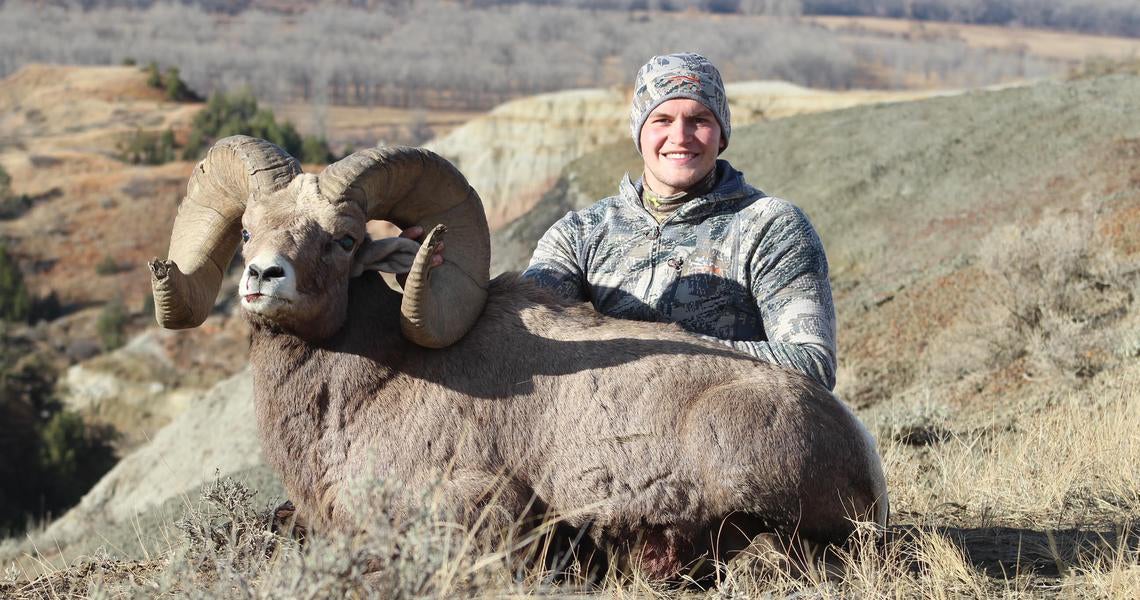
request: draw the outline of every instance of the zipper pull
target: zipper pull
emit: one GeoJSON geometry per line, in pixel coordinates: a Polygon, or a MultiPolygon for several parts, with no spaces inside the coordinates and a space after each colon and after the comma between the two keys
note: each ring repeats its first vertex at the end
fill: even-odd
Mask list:
{"type": "Polygon", "coordinates": [[[646,238],[654,240],[660,237],[661,230],[660,226],[655,226],[646,232],[646,238]]]}
{"type": "Polygon", "coordinates": [[[684,259],[675,257],[671,258],[667,261],[667,265],[680,272],[684,263],[684,259]]]}

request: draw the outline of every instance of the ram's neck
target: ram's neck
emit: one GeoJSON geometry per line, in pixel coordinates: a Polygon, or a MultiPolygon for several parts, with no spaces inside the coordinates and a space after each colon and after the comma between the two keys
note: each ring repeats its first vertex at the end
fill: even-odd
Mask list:
{"type": "Polygon", "coordinates": [[[256,326],[252,329],[250,358],[259,434],[265,460],[280,475],[292,501],[317,523],[330,517],[322,513],[329,509],[328,494],[340,469],[333,461],[344,458],[344,453],[326,451],[341,443],[344,432],[359,415],[369,413],[362,406],[371,402],[391,381],[402,359],[404,343],[398,332],[398,316],[385,314],[398,312],[399,295],[392,296],[365,283],[350,292],[350,315],[345,327],[331,338],[317,342],[308,342],[290,334],[256,326]]]}

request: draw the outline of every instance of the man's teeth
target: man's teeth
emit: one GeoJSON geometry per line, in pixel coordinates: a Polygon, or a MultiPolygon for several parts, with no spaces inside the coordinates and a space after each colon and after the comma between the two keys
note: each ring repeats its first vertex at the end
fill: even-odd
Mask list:
{"type": "Polygon", "coordinates": [[[665,153],[666,158],[670,158],[674,159],[679,158],[688,158],[696,156],[694,153],[665,153]]]}

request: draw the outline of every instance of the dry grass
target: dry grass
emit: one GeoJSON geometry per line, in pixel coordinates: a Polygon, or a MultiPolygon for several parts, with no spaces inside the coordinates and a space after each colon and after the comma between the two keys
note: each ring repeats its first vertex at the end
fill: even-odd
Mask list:
{"type": "MultiPolygon", "coordinates": [[[[142,561],[114,561],[105,556],[84,557],[28,583],[14,574],[0,586],[0,595],[16,597],[122,597],[151,596],[237,598],[319,597],[533,597],[584,593],[611,598],[736,598],[802,596],[824,598],[934,598],[1085,597],[1132,598],[1140,585],[1140,447],[1134,435],[1140,428],[1140,368],[1107,380],[1000,427],[963,434],[920,447],[888,442],[882,449],[892,497],[893,524],[885,536],[864,525],[846,548],[805,568],[791,568],[759,553],[724,564],[715,582],[664,585],[610,571],[587,582],[578,563],[569,562],[555,574],[548,559],[533,559],[545,549],[538,537],[516,523],[490,543],[448,521],[427,497],[422,510],[409,516],[371,515],[373,528],[358,537],[311,538],[305,546],[270,531],[271,510],[249,506],[252,493],[237,481],[222,480],[210,487],[177,525],[185,535],[165,556],[142,561]]],[[[955,416],[946,408],[915,412],[920,418],[955,428],[955,416]]]]}
{"type": "Polygon", "coordinates": [[[1128,58],[1140,55],[1140,40],[1126,37],[1108,36],[1028,28],[964,24],[869,17],[814,16],[803,18],[810,22],[818,23],[832,30],[898,36],[910,39],[946,39],[959,40],[974,48],[1001,49],[1018,49],[1031,55],[1074,61],[1081,61],[1097,57],[1128,58]]]}
{"type": "Polygon", "coordinates": [[[1129,313],[1133,299],[1131,286],[1124,276],[1126,261],[1100,249],[1095,217],[1090,209],[1046,216],[1035,228],[1008,226],[997,230],[983,243],[981,253],[983,264],[996,276],[990,292],[991,325],[997,324],[985,338],[997,352],[996,361],[1006,363],[1025,357],[1028,364],[1028,377],[1089,378],[1111,362],[1112,351],[1120,342],[1113,337],[1119,333],[1109,326],[1129,313]]]}
{"type": "Polygon", "coordinates": [[[887,444],[882,451],[889,475],[893,505],[915,515],[937,515],[952,512],[965,521],[990,522],[997,520],[1007,524],[1123,522],[1140,516],[1140,444],[1135,443],[1136,431],[1140,430],[1140,404],[1136,403],[1138,385],[1134,380],[1128,389],[1118,389],[1113,396],[1100,398],[1077,393],[1044,409],[989,430],[954,435],[918,459],[913,449],[899,444],[887,444]]]}

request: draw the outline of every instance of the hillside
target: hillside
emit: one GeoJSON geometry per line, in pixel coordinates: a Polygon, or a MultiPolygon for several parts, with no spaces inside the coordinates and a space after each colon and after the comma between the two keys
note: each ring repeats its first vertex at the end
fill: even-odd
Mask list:
{"type": "MultiPolygon", "coordinates": [[[[455,163],[479,192],[487,210],[489,223],[494,230],[527,212],[552,187],[563,168],[575,159],[610,143],[629,138],[629,92],[609,90],[575,90],[541,95],[508,102],[479,117],[474,118],[441,138],[433,140],[425,145],[455,163]]],[[[757,81],[727,84],[734,127],[800,114],[828,111],[864,104],[907,101],[927,97],[956,93],[951,91],[819,90],[776,81],[757,81]]]]}
{"type": "MultiPolygon", "coordinates": [[[[1036,597],[1060,588],[1101,590],[1097,595],[1126,598],[1138,586],[1133,555],[1119,549],[1135,542],[1134,524],[1140,515],[1140,449],[1133,440],[1140,422],[1140,175],[1140,126],[1129,109],[1140,94],[1140,77],[1112,76],[803,115],[739,127],[725,156],[767,192],[792,199],[810,215],[827,247],[840,324],[839,394],[853,405],[881,442],[891,490],[895,536],[916,536],[917,551],[866,565],[872,576],[844,579],[848,596],[999,595],[1011,585],[1036,597]]],[[[257,502],[280,500],[256,457],[248,415],[249,375],[241,373],[220,385],[113,472],[71,513],[31,540],[41,550],[58,547],[68,560],[110,539],[112,556],[145,558],[141,549],[177,547],[163,532],[178,505],[210,478],[214,468],[244,477],[265,492],[257,502]]],[[[495,264],[511,269],[522,266],[535,240],[554,218],[612,192],[621,173],[635,170],[639,159],[624,139],[572,161],[533,210],[495,234],[495,264]]],[[[817,584],[778,579],[767,583],[789,592],[817,584]]],[[[178,563],[145,563],[148,569],[177,574],[178,563]]],[[[5,556],[15,558],[22,545],[9,542],[5,556]]]]}
{"type": "Polygon", "coordinates": [[[167,230],[160,225],[172,221],[193,164],[177,161],[160,167],[132,166],[115,158],[121,143],[137,130],[185,129],[200,106],[165,102],[161,91],[145,85],[145,76],[138,68],[30,66],[0,81],[0,162],[13,179],[13,192],[33,197],[33,206],[17,219],[0,221],[0,238],[7,242],[30,268],[33,293],[56,292],[65,304],[109,300],[112,293],[119,293],[129,305],[140,306],[150,284],[140,276],[145,260],[165,250],[167,230]],[[119,266],[119,272],[108,274],[100,285],[91,285],[97,263],[109,257],[119,266]]]}
{"type": "Polygon", "coordinates": [[[145,72],[135,67],[76,67],[33,65],[0,81],[0,164],[11,177],[12,195],[28,198],[17,210],[0,217],[0,241],[15,258],[32,298],[55,297],[64,316],[23,329],[8,327],[9,333],[34,341],[38,352],[62,371],[59,399],[94,422],[110,424],[122,433],[116,445],[123,452],[131,450],[191,403],[186,398],[242,367],[246,351],[244,324],[221,313],[210,318],[204,330],[176,337],[172,332],[152,332],[117,352],[104,355],[99,320],[108,302],[122,303],[126,333],[138,333],[154,324],[147,310],[150,288],[145,262],[166,252],[170,227],[194,163],[179,160],[158,166],[134,165],[119,159],[124,142],[140,131],[172,130],[182,137],[201,105],[165,101],[162,91],[147,85],[145,72]]]}
{"type": "MultiPolygon", "coordinates": [[[[849,400],[864,406],[920,392],[931,394],[941,384],[947,401],[1004,405],[998,381],[986,378],[1019,377],[1018,371],[970,376],[968,382],[955,380],[965,358],[948,356],[950,345],[970,344],[974,329],[1001,315],[981,311],[1000,310],[998,293],[1046,295],[1047,289],[1025,290],[1009,270],[1078,268],[1075,264],[1106,253],[1118,277],[1088,302],[1110,315],[1132,314],[1140,224],[1137,199],[1140,176],[1135,158],[1140,128],[1124,109],[1140,89],[1140,78],[1110,77],[1087,81],[1043,83],[1033,86],[891,105],[879,105],[781,120],[737,129],[724,157],[746,173],[753,185],[798,203],[813,220],[828,250],[840,321],[841,388],[849,400]],[[1045,261],[1031,245],[1048,243],[1058,265],[1017,265],[1018,260],[1045,261]]],[[[629,143],[620,142],[573,162],[533,211],[502,229],[492,250],[499,269],[522,269],[538,237],[558,216],[612,193],[622,172],[636,173],[640,161],[629,143]]],[[[1088,282],[1062,280],[1063,285],[1083,286],[1088,282]]],[[[1137,340],[1134,322],[1124,328],[1137,340]]],[[[1077,271],[1064,277],[1094,277],[1077,271]]]]}

